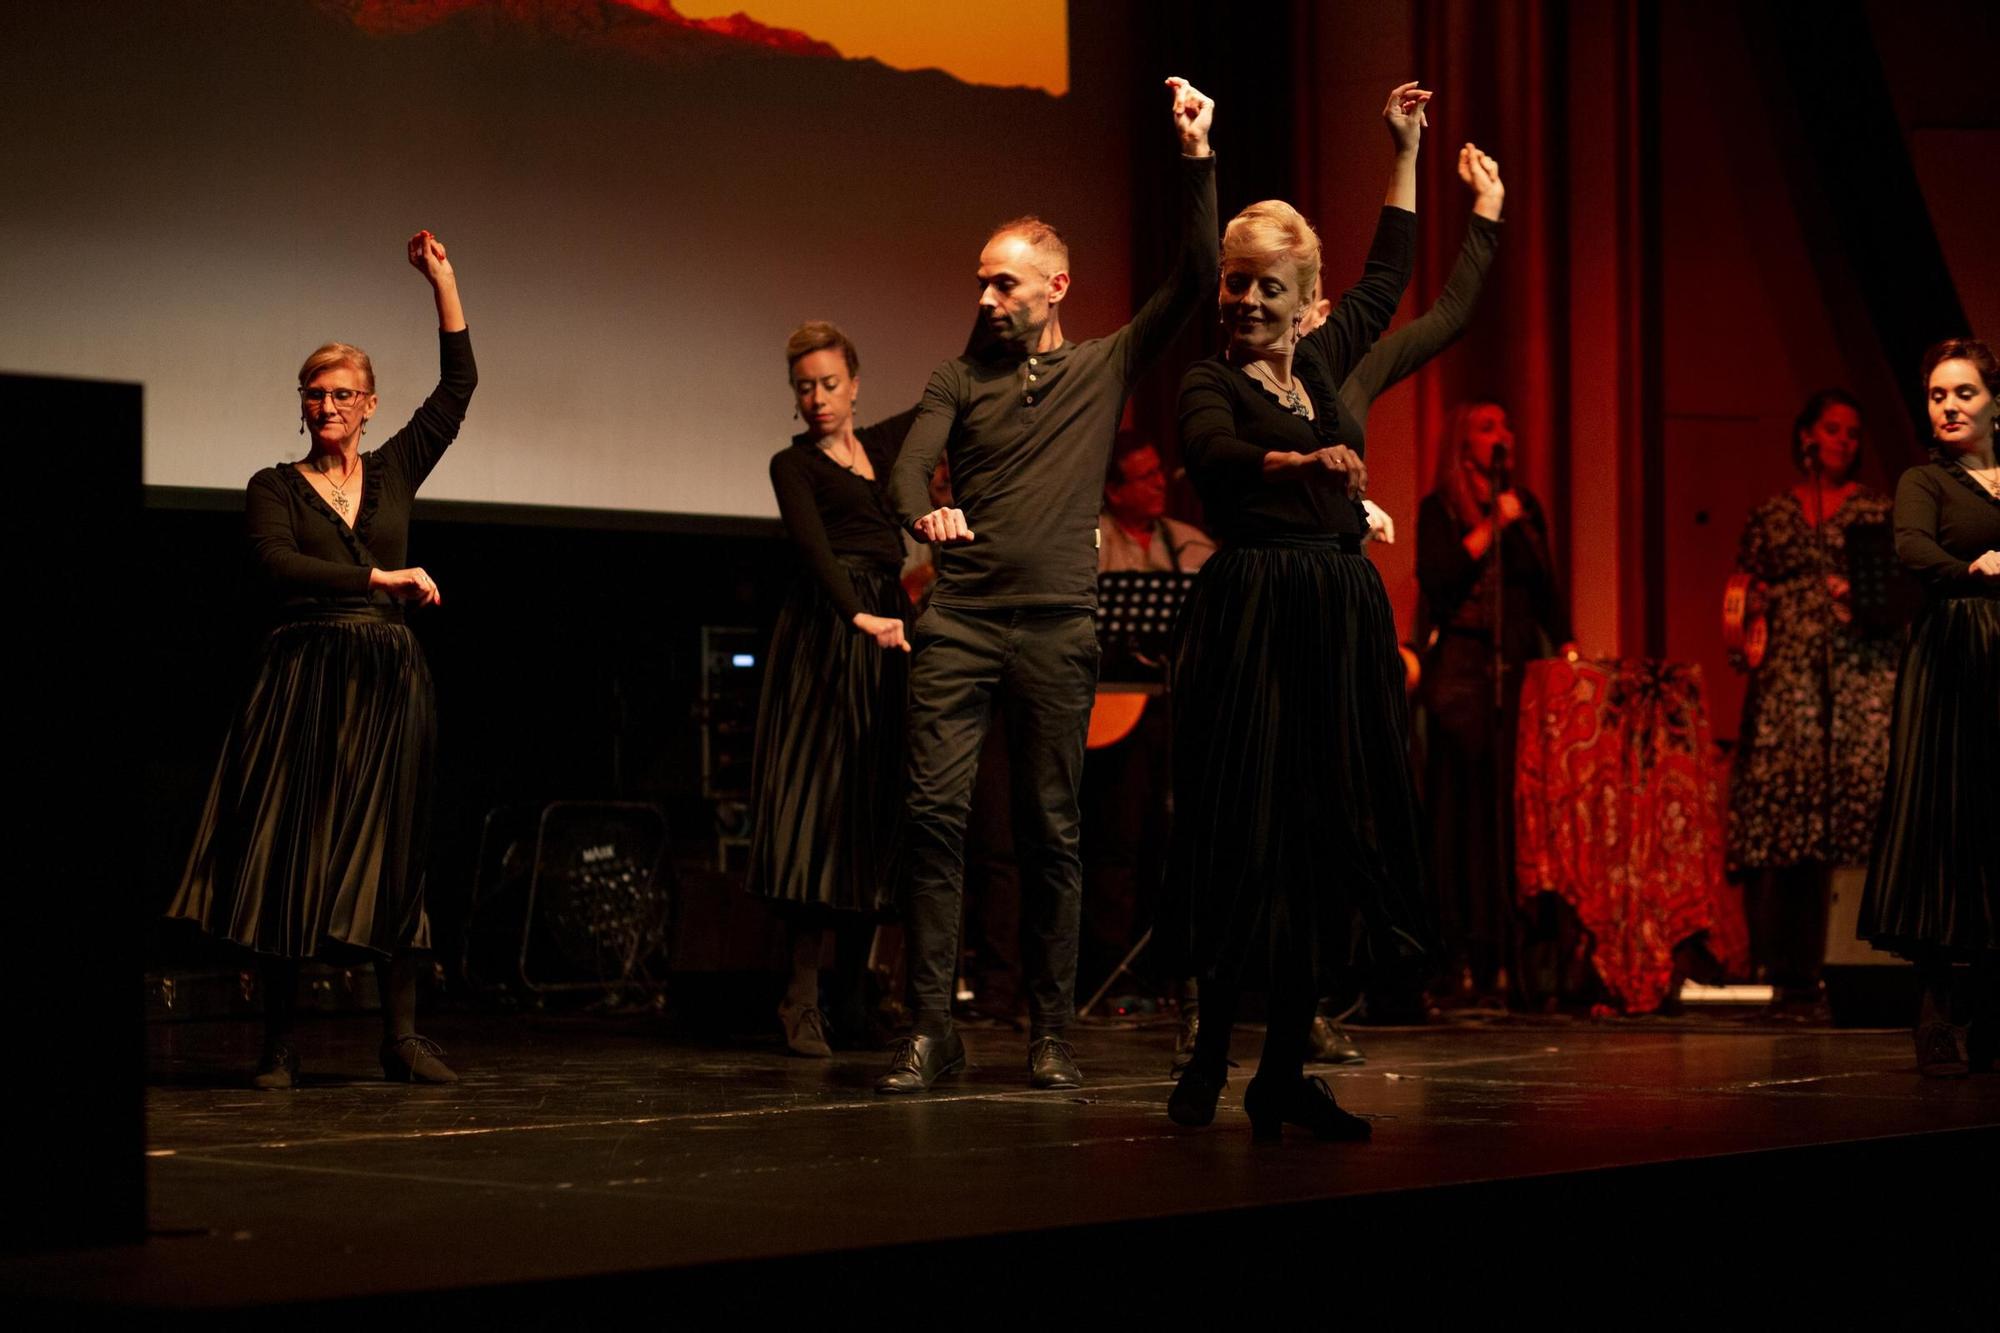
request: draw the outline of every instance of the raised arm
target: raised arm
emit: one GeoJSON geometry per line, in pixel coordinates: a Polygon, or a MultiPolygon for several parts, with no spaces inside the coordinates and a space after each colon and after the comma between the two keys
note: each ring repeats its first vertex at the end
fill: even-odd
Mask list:
{"type": "Polygon", "coordinates": [[[1128,382],[1164,352],[1194,312],[1214,298],[1220,282],[1219,233],[1215,188],[1214,159],[1208,140],[1215,103],[1185,81],[1176,77],[1165,81],[1173,93],[1173,120],[1181,151],[1179,190],[1178,242],[1174,262],[1166,277],[1119,336],[1123,339],[1123,369],[1128,382]]]}
{"type": "Polygon", "coordinates": [[[479,379],[454,271],[443,243],[425,230],[410,238],[407,258],[432,287],[439,323],[441,379],[407,424],[377,451],[380,459],[402,477],[413,495],[456,437],[479,379]]]}
{"type": "Polygon", "coordinates": [[[898,518],[921,542],[968,541],[974,537],[959,508],[932,508],[928,485],[957,422],[963,399],[959,386],[960,370],[956,363],[948,362],[934,370],[889,474],[889,496],[898,518]]]}
{"type": "Polygon", "coordinates": [[[1399,86],[1391,91],[1383,115],[1396,150],[1389,187],[1385,195],[1384,206],[1414,212],[1416,208],[1416,172],[1421,131],[1428,125],[1424,107],[1434,94],[1418,87],[1415,80],[1399,86]]]}
{"type": "Polygon", "coordinates": [[[1352,414],[1364,421],[1374,400],[1456,342],[1468,325],[1497,249],[1504,192],[1496,162],[1469,143],[1461,149],[1458,168],[1460,177],[1475,193],[1475,201],[1459,256],[1438,298],[1422,315],[1375,343],[1341,386],[1340,396],[1352,414]]]}

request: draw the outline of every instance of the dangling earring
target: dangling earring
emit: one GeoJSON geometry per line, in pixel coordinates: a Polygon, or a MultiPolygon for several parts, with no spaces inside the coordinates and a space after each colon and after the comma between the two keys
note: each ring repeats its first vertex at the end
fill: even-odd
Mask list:
{"type": "Polygon", "coordinates": [[[299,433],[302,437],[306,432],[306,428],[304,419],[302,416],[298,434],[299,433]]]}

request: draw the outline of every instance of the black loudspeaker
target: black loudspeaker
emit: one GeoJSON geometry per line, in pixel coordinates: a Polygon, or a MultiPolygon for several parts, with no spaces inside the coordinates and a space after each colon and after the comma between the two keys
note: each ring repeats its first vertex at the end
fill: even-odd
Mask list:
{"type": "Polygon", "coordinates": [[[461,963],[462,978],[474,992],[513,990],[529,993],[657,987],[663,980],[677,902],[670,860],[668,823],[660,807],[647,803],[558,801],[535,805],[499,807],[488,813],[482,832],[478,867],[461,963]]]}
{"type": "Polygon", "coordinates": [[[1863,866],[1836,867],[1829,876],[1829,899],[1822,976],[1833,1021],[1839,1027],[1911,1027],[1915,1023],[1920,990],[1913,965],[1891,954],[1877,951],[1867,942],[1856,938],[1860,902],[1865,888],[1866,870],[1863,866]]]}
{"type": "Polygon", "coordinates": [[[140,708],[172,708],[172,700],[147,697],[152,664],[143,627],[152,571],[140,551],[142,391],[138,385],[0,374],[0,420],[6,421],[10,494],[5,544],[11,569],[9,691],[4,744],[14,780],[7,804],[9,914],[1,999],[10,1020],[9,1089],[0,1102],[0,1132],[12,1149],[0,1248],[22,1250],[141,1241],[145,1230],[143,985],[140,947],[146,879],[135,832],[149,732],[140,708]]]}

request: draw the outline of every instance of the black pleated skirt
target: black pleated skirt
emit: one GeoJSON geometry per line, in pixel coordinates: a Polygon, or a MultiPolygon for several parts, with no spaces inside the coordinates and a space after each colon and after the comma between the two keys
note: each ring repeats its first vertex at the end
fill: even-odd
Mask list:
{"type": "Polygon", "coordinates": [[[1204,564],[1177,625],[1173,681],[1175,806],[1163,932],[1167,949],[1189,975],[1252,987],[1309,966],[1321,987],[1369,982],[1420,967],[1433,935],[1424,897],[1419,808],[1408,756],[1408,713],[1393,618],[1379,575],[1368,558],[1325,544],[1229,547],[1204,564]]]}
{"type": "MultiPolygon", "coordinates": [[[[779,613],[767,656],[755,738],[752,772],[752,841],[746,886],[751,893],[803,912],[887,913],[893,906],[900,860],[907,779],[908,653],[882,649],[847,623],[816,580],[799,579],[779,613]]],[[[855,564],[847,569],[856,594],[869,614],[909,620],[909,606],[895,570],[855,564]]]]}
{"type": "Polygon", "coordinates": [[[206,931],[264,954],[292,958],[382,955],[430,945],[423,895],[437,733],[432,682],[416,638],[393,612],[360,609],[308,614],[279,625],[265,638],[250,695],[227,735],[183,879],[167,915],[194,921],[206,931]]]}
{"type": "Polygon", "coordinates": [[[1859,917],[1858,935],[1883,949],[1909,955],[1932,950],[1963,958],[2000,950],[2000,597],[1972,595],[1937,600],[1924,610],[1906,650],[1897,682],[1887,783],[1859,917]]]}

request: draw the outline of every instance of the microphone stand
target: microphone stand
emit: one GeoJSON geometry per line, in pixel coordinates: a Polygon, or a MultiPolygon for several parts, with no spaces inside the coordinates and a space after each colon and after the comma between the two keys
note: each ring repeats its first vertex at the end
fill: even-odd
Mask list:
{"type": "Polygon", "coordinates": [[[1511,467],[1506,445],[1495,442],[1492,449],[1488,477],[1492,500],[1491,520],[1494,529],[1491,548],[1493,563],[1492,625],[1493,725],[1490,762],[1493,791],[1494,837],[1494,891],[1501,897],[1502,907],[1498,920],[1503,936],[1500,943],[1501,973],[1495,980],[1504,1006],[1507,1002],[1517,959],[1515,916],[1517,906],[1511,891],[1511,870],[1507,832],[1510,811],[1507,757],[1512,752],[1505,735],[1506,701],[1504,529],[1500,522],[1500,496],[1511,489],[1511,467]]]}

